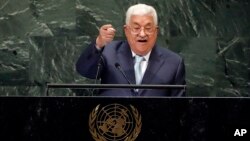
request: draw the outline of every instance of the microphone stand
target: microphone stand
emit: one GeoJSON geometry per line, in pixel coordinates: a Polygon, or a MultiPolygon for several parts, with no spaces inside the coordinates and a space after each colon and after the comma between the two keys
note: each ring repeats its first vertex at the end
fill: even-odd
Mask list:
{"type": "MultiPolygon", "coordinates": [[[[121,67],[119,63],[118,64],[116,61],[115,66],[119,71],[120,72],[121,72],[123,76],[130,85],[133,85],[129,79],[127,77],[125,73],[121,67]]],[[[139,93],[135,90],[137,89],[131,89],[132,95],[135,96],[139,93]]]]}
{"type": "MultiPolygon", "coordinates": [[[[95,80],[94,84],[97,84],[98,76],[99,78],[100,69],[102,65],[101,63],[104,61],[102,60],[104,60],[102,55],[100,55],[100,59],[98,60],[97,69],[95,80]]],[[[91,89],[91,96],[94,96],[95,94],[96,89],[92,88],[94,89],[91,89]]]]}

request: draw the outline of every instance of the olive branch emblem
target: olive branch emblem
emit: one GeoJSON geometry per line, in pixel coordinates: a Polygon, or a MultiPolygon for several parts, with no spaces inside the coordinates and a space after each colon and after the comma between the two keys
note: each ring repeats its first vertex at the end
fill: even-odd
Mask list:
{"type": "MultiPolygon", "coordinates": [[[[100,106],[100,104],[93,109],[89,116],[89,130],[92,136],[95,141],[110,141],[108,140],[98,132],[95,126],[95,121],[96,121],[100,106]]],[[[138,111],[134,106],[130,105],[131,111],[133,114],[134,119],[135,121],[134,126],[134,130],[129,134],[125,137],[124,141],[134,141],[138,136],[141,130],[142,124],[141,120],[141,116],[138,111]]]]}

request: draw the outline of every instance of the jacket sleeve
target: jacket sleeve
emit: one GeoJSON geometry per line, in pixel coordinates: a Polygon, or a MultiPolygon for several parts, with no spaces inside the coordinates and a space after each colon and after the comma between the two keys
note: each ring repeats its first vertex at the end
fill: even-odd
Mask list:
{"type": "MultiPolygon", "coordinates": [[[[177,85],[186,85],[185,76],[185,68],[184,61],[185,60],[181,59],[179,64],[178,67],[175,77],[175,81],[174,84],[177,85]]],[[[171,96],[186,96],[186,88],[182,89],[181,88],[179,89],[173,89],[171,92],[171,96]]]]}
{"type": "Polygon", "coordinates": [[[95,78],[100,76],[100,74],[102,67],[104,63],[104,58],[103,60],[102,54],[103,48],[102,50],[98,50],[95,45],[95,42],[92,42],[83,52],[80,56],[76,63],[76,71],[83,76],[91,79],[95,79],[95,78]],[[98,70],[98,75],[97,73],[98,70]]]}

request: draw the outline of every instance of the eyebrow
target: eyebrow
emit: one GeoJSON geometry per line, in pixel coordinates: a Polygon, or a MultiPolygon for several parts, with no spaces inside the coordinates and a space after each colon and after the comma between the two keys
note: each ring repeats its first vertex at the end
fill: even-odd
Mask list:
{"type": "MultiPolygon", "coordinates": [[[[135,26],[140,26],[140,27],[142,26],[135,22],[131,24],[135,26]]],[[[149,23],[144,26],[144,27],[148,26],[152,26],[152,23],[149,23]]]]}

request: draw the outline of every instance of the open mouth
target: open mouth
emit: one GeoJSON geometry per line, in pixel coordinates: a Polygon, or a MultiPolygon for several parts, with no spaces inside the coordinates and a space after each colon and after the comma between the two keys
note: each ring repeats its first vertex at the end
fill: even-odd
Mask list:
{"type": "Polygon", "coordinates": [[[138,41],[138,42],[142,43],[146,43],[148,41],[145,39],[141,39],[136,41],[138,41]]]}

